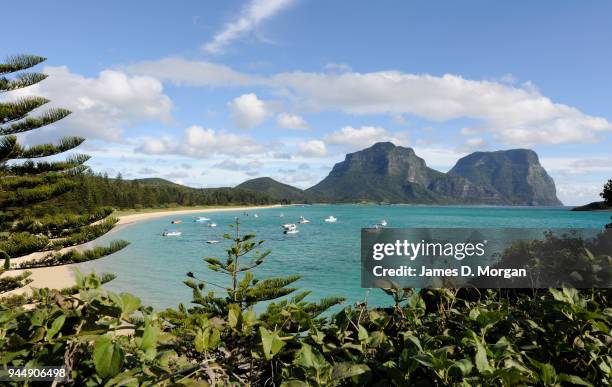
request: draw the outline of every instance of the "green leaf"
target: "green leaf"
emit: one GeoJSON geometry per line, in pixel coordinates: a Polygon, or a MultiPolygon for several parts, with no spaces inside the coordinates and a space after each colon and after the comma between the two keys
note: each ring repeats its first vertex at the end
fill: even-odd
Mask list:
{"type": "Polygon", "coordinates": [[[118,344],[113,342],[109,336],[103,335],[105,336],[100,336],[95,340],[94,345],[93,359],[96,371],[104,379],[117,375],[121,370],[124,358],[124,353],[122,349],[118,344]]]}
{"type": "Polygon", "coordinates": [[[358,364],[347,362],[342,362],[334,365],[332,371],[332,377],[334,380],[343,379],[351,377],[360,375],[365,373],[370,372],[370,368],[364,364],[358,364]]]}
{"type": "Polygon", "coordinates": [[[47,341],[51,340],[61,329],[63,326],[66,319],[66,315],[62,314],[54,320],[50,328],[47,329],[46,338],[47,341]]]}
{"type": "Polygon", "coordinates": [[[198,330],[194,342],[195,347],[196,351],[202,353],[207,351],[212,348],[216,347],[220,341],[220,333],[218,329],[210,327],[208,327],[203,330],[198,330]]]}
{"type": "Polygon", "coordinates": [[[155,357],[156,349],[157,339],[159,335],[159,328],[154,326],[150,324],[146,324],[143,333],[140,343],[140,349],[144,351],[148,359],[151,360],[155,357]]]}
{"type": "Polygon", "coordinates": [[[573,375],[570,375],[562,373],[558,375],[558,380],[564,382],[570,383],[576,385],[588,386],[592,386],[594,385],[590,383],[577,376],[573,375]]]}
{"type": "Polygon", "coordinates": [[[358,339],[363,342],[367,340],[369,336],[367,329],[365,328],[361,325],[359,325],[358,328],[358,339]]]}
{"type": "Polygon", "coordinates": [[[121,310],[121,318],[127,318],[132,313],[139,308],[141,304],[141,300],[131,294],[127,293],[122,293],[118,295],[114,293],[109,293],[109,297],[121,310]]]}
{"type": "Polygon", "coordinates": [[[259,329],[261,337],[264,355],[267,360],[271,360],[282,348],[285,344],[280,338],[277,331],[272,332],[268,331],[265,327],[260,326],[259,329]]]}
{"type": "Polygon", "coordinates": [[[330,368],[330,364],[325,360],[324,356],[315,349],[306,343],[302,343],[302,347],[298,352],[295,359],[295,365],[303,368],[307,370],[315,371],[319,375],[323,373],[326,370],[330,368]]]}
{"type": "Polygon", "coordinates": [[[462,375],[466,376],[470,374],[472,370],[473,366],[473,363],[468,359],[463,359],[455,361],[452,365],[452,367],[455,367],[461,371],[462,375]]]}
{"type": "Polygon", "coordinates": [[[490,372],[492,369],[488,361],[487,355],[486,348],[481,341],[477,339],[476,342],[476,346],[475,363],[477,368],[480,373],[490,372]]]}

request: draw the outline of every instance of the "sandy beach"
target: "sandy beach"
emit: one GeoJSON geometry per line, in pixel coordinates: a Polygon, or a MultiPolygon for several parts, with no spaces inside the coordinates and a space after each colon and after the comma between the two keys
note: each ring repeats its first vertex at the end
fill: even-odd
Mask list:
{"type": "MultiPolygon", "coordinates": [[[[65,265],[52,267],[31,269],[28,270],[32,273],[30,277],[33,281],[25,287],[8,292],[6,295],[30,293],[32,288],[53,288],[58,289],[72,286],[75,284],[74,271],[80,264],[65,265]]],[[[163,210],[122,215],[116,216],[119,220],[112,232],[128,225],[147,220],[152,219],[169,216],[216,212],[241,211],[250,211],[256,209],[263,209],[281,207],[281,205],[269,205],[267,206],[222,207],[206,207],[189,209],[167,210],[163,210]]],[[[38,252],[10,260],[13,265],[32,260],[40,259],[50,253],[48,252],[38,252]]],[[[61,253],[71,249],[88,248],[95,245],[97,241],[93,240],[83,245],[71,247],[60,250],[61,253]]],[[[2,275],[3,276],[11,276],[20,274],[26,270],[13,270],[2,275]]]]}

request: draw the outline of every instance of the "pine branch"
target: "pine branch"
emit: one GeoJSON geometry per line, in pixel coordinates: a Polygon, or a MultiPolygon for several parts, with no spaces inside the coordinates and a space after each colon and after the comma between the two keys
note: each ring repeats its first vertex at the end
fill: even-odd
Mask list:
{"type": "Polygon", "coordinates": [[[45,57],[30,55],[14,55],[16,56],[11,56],[6,59],[5,63],[0,63],[0,75],[2,75],[10,73],[24,70],[39,64],[46,60],[45,57]]]}
{"type": "Polygon", "coordinates": [[[50,162],[34,162],[29,160],[21,164],[16,164],[5,167],[6,173],[10,175],[36,175],[49,172],[56,172],[68,170],[79,166],[89,160],[90,156],[82,154],[71,156],[64,161],[50,162]]]}
{"type": "Polygon", "coordinates": [[[104,257],[119,251],[129,245],[129,241],[121,240],[111,242],[109,246],[97,246],[91,249],[80,251],[76,249],[72,249],[64,253],[55,253],[49,254],[43,258],[38,260],[33,260],[24,262],[19,265],[19,269],[28,269],[33,268],[57,266],[69,264],[86,262],[104,257]]]}
{"type": "Polygon", "coordinates": [[[62,180],[54,184],[41,186],[29,189],[17,189],[16,191],[0,196],[0,208],[7,210],[8,209],[17,206],[24,206],[35,203],[43,202],[67,192],[76,186],[75,182],[62,180]]]}
{"type": "Polygon", "coordinates": [[[85,138],[79,137],[64,137],[56,144],[42,144],[26,148],[21,147],[18,143],[16,148],[17,148],[11,156],[12,159],[18,159],[35,158],[46,157],[62,153],[77,147],[85,141],[85,138]]]}
{"type": "Polygon", "coordinates": [[[41,97],[28,97],[12,102],[0,103],[0,124],[5,124],[25,118],[31,111],[40,107],[49,102],[49,100],[41,97]]]}
{"type": "MultiPolygon", "coordinates": [[[[66,117],[71,113],[69,110],[63,109],[50,109],[41,115],[36,117],[28,117],[23,120],[6,126],[0,127],[0,135],[9,135],[21,133],[49,125],[66,117]]],[[[1,87],[1,79],[0,81],[0,89],[1,87]]]]}
{"type": "Polygon", "coordinates": [[[29,277],[32,273],[27,271],[16,276],[4,276],[0,278],[0,294],[2,294],[25,286],[33,281],[29,277]]]}
{"type": "Polygon", "coordinates": [[[38,83],[47,78],[47,74],[37,73],[23,73],[12,79],[4,77],[0,78],[0,93],[11,91],[27,87],[38,83]]]}
{"type": "Polygon", "coordinates": [[[6,162],[11,156],[14,152],[15,148],[17,145],[17,139],[14,135],[0,138],[0,164],[6,162]]]}

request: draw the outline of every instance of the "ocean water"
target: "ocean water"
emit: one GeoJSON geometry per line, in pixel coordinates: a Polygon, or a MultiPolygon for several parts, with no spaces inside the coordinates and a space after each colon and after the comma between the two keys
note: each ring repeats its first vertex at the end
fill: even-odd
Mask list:
{"type": "Polygon", "coordinates": [[[367,300],[371,304],[380,306],[389,305],[392,300],[379,289],[364,289],[360,287],[360,229],[386,219],[389,227],[499,227],[600,228],[609,222],[610,212],[572,212],[565,208],[449,206],[373,205],[311,205],[251,210],[248,217],[243,211],[201,213],[219,225],[215,228],[194,221],[196,214],[162,217],[125,226],[104,236],[98,241],[102,244],[117,239],[128,239],[132,245],[108,257],[83,264],[81,270],[86,273],[93,271],[115,273],[118,277],[104,287],[118,292],[127,291],[139,296],[145,304],[159,308],[174,307],[180,303],[189,304],[192,290],[183,284],[189,270],[210,281],[225,284],[223,275],[209,271],[203,257],[226,258],[225,250],[232,242],[221,238],[237,216],[241,219],[241,231],[256,234],[258,239],[265,240],[261,250],[272,250],[264,263],[254,273],[260,278],[298,274],[303,276],[294,286],[312,291],[308,299],[313,300],[328,296],[343,296],[350,303],[367,300]],[[312,223],[299,225],[299,234],[283,235],[280,225],[284,223],[296,223],[301,215],[312,223]],[[176,237],[162,237],[162,232],[167,229],[180,230],[183,235],[176,237]],[[338,219],[337,223],[327,223],[323,220],[331,214],[338,219]],[[169,224],[174,219],[181,219],[184,223],[177,225],[169,224]],[[211,239],[221,240],[219,244],[206,244],[211,239]]]}

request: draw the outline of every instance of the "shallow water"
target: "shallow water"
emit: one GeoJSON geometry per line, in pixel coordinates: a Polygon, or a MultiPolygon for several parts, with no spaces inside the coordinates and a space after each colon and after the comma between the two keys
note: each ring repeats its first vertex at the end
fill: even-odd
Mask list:
{"type": "Polygon", "coordinates": [[[201,215],[211,218],[219,227],[209,228],[205,223],[197,223],[193,214],[179,216],[175,215],[149,220],[122,227],[100,239],[101,244],[116,239],[128,239],[132,244],[116,254],[82,265],[82,271],[87,273],[91,271],[115,273],[118,278],[104,286],[111,291],[128,291],[142,298],[144,303],[160,308],[173,307],[182,302],[187,304],[191,298],[191,289],[183,284],[186,272],[191,271],[213,282],[222,282],[224,277],[209,270],[202,257],[226,258],[225,249],[232,243],[222,239],[222,234],[230,230],[229,226],[238,215],[243,232],[256,233],[258,238],[266,241],[262,250],[272,250],[265,263],[257,269],[256,274],[259,278],[297,274],[303,276],[295,285],[303,290],[311,290],[310,301],[329,296],[344,296],[349,303],[366,300],[373,305],[388,305],[392,300],[379,289],[368,290],[360,287],[360,229],[386,219],[389,227],[502,227],[599,228],[609,222],[610,212],[572,212],[565,208],[486,207],[472,206],[348,205],[312,205],[253,210],[246,217],[243,211],[207,213],[201,215]],[[283,235],[280,224],[297,222],[301,214],[310,220],[310,224],[299,225],[299,234],[283,235]],[[164,237],[160,234],[167,229],[180,230],[183,234],[178,237],[164,237]],[[338,217],[337,223],[327,223],[322,220],[331,215],[338,217]],[[169,224],[172,219],[182,219],[184,223],[177,225],[169,224]],[[221,240],[219,244],[206,244],[209,239],[221,240]]]}

